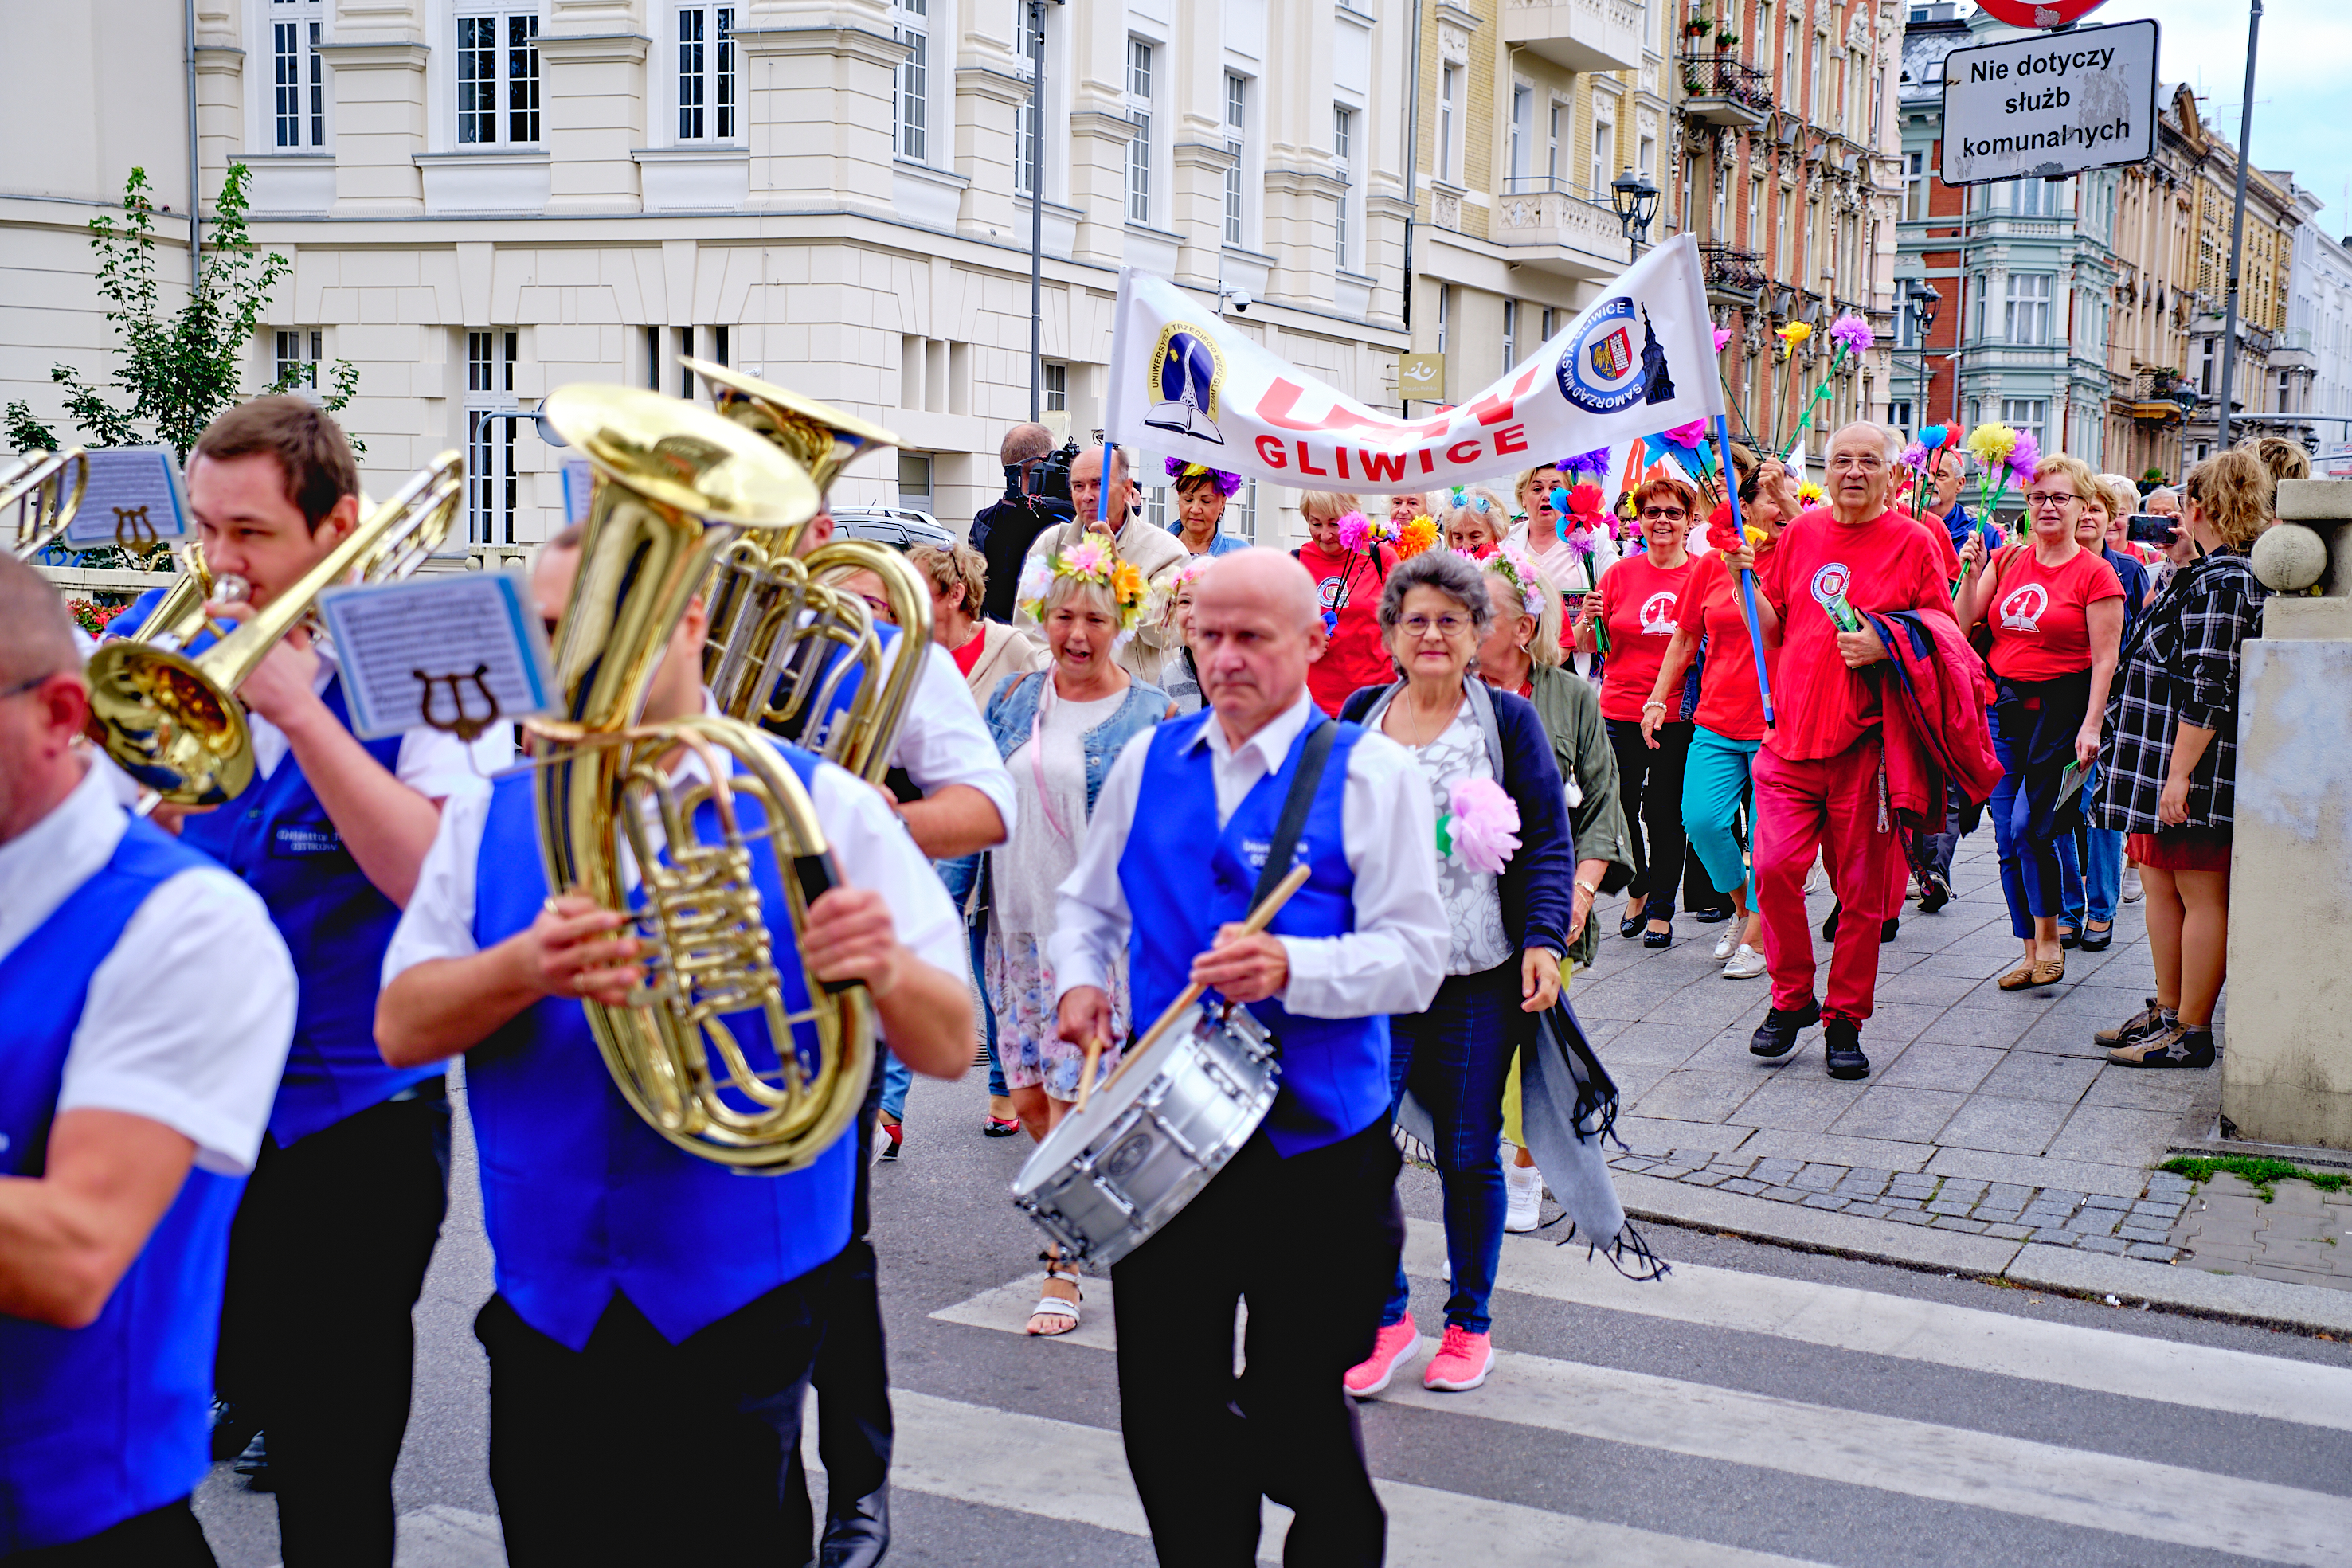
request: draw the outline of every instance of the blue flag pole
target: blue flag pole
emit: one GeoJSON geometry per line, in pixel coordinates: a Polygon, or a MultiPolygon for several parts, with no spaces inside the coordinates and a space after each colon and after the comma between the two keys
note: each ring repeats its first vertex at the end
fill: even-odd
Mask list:
{"type": "Polygon", "coordinates": [[[1109,473],[1112,463],[1113,442],[1107,436],[1102,444],[1102,455],[1099,478],[1097,522],[1108,523],[1108,513],[1109,485],[1109,473]]]}
{"type": "MultiPolygon", "coordinates": [[[[1769,684],[1752,570],[1743,569],[1739,576],[1765,722],[1769,727],[1776,727],[1774,706],[1769,684]]],[[[1727,417],[1718,413],[1714,422],[1720,462],[1735,524],[1744,544],[1745,533],[1735,466],[1730,460],[1727,417]]]]}

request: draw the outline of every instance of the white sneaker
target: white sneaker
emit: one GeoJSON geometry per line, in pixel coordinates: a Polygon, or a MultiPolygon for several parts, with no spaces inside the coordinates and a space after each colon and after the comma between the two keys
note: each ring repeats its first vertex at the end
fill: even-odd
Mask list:
{"type": "Polygon", "coordinates": [[[1513,1233],[1531,1232],[1538,1228],[1543,1182],[1541,1171],[1534,1166],[1519,1166],[1507,1161],[1504,1166],[1507,1203],[1505,1230],[1513,1233]]]}
{"type": "Polygon", "coordinates": [[[1745,924],[1744,920],[1736,918],[1725,923],[1726,928],[1718,937],[1713,950],[1714,960],[1720,962],[1729,958],[1739,944],[1738,939],[1745,924]]]}
{"type": "Polygon", "coordinates": [[[2123,903],[2137,903],[2141,901],[2144,895],[2138,866],[2135,864],[2126,866],[2123,873],[2120,896],[2123,903]]]}
{"type": "Polygon", "coordinates": [[[1722,977],[1745,979],[1763,976],[1767,971],[1767,962],[1764,955],[1751,946],[1742,943],[1721,971],[1722,977]]]}

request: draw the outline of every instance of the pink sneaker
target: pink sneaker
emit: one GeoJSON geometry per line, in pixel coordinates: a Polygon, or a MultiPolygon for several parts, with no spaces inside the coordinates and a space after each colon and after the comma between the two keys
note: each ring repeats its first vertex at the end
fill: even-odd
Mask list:
{"type": "Polygon", "coordinates": [[[1428,1366],[1423,1378],[1425,1387],[1434,1391],[1461,1392],[1475,1389],[1485,1382],[1492,1364],[1491,1336],[1486,1333],[1473,1333],[1459,1326],[1448,1324],[1440,1347],[1428,1366]]]}
{"type": "Polygon", "coordinates": [[[1418,1347],[1419,1338],[1414,1322],[1409,1312],[1400,1322],[1380,1328],[1371,1356],[1347,1373],[1343,1381],[1349,1394],[1360,1399],[1375,1396],[1386,1389],[1396,1371],[1412,1358],[1418,1347]]]}

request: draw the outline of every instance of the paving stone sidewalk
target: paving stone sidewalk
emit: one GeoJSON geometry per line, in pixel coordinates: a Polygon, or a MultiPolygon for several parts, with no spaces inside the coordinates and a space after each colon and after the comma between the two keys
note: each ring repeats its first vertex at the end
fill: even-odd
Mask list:
{"type": "Polygon", "coordinates": [[[2326,1191],[2301,1180],[2282,1180],[2265,1191],[2230,1173],[2217,1173],[2212,1181],[2196,1188],[2171,1235],[2172,1244],[2185,1249],[2182,1263],[2218,1273],[2248,1274],[2273,1280],[2352,1291],[2352,1190],[2326,1191]]]}
{"type": "MultiPolygon", "coordinates": [[[[2190,1184],[2155,1167],[2219,1072],[2135,1070],[2109,1063],[2091,1035],[2140,1009],[2154,983],[2138,903],[2119,910],[2115,945],[2104,953],[2068,952],[2066,978],[2051,987],[2003,993],[1994,982],[2020,958],[2000,892],[1990,827],[1963,840],[1954,865],[1955,898],[1933,916],[1906,903],[1896,938],[1882,948],[1875,1011],[1862,1031],[1873,1074],[1859,1083],[1827,1079],[1818,1027],[1777,1062],[1750,1055],[1747,1042],[1769,1005],[1769,979],[1725,980],[1709,955],[1723,927],[1677,916],[1674,946],[1659,952],[1615,936],[1622,904],[1604,905],[1602,948],[1593,967],[1575,974],[1570,998],[1622,1095],[1618,1130],[1633,1152],[1612,1160],[1615,1168],[1775,1201],[1963,1232],[2168,1262],[2180,1256],[2190,1184]]],[[[1826,984],[1829,947],[1817,932],[1832,902],[1825,888],[1810,900],[1820,986],[1826,984]]]]}

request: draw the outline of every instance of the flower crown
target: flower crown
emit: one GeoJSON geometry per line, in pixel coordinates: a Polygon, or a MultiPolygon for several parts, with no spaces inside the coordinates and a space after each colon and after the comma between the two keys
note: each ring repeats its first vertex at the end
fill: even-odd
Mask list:
{"type": "MultiPolygon", "coordinates": [[[[1540,617],[1548,591],[1540,579],[1533,559],[1517,546],[1506,541],[1496,547],[1495,553],[1482,560],[1473,561],[1484,570],[1504,577],[1519,595],[1525,614],[1540,617]]],[[[1455,552],[1470,559],[1466,552],[1455,552]]]]}
{"type": "Polygon", "coordinates": [[[1171,481],[1179,484],[1188,478],[1205,476],[1211,479],[1223,497],[1229,498],[1237,492],[1243,482],[1239,475],[1213,469],[1206,465],[1188,462],[1171,456],[1165,460],[1165,468],[1171,481]]]}
{"type": "Polygon", "coordinates": [[[1021,608],[1037,621],[1044,622],[1048,591],[1054,579],[1073,579],[1092,582],[1106,589],[1117,607],[1121,634],[1132,632],[1141,619],[1149,591],[1142,574],[1132,563],[1123,560],[1105,540],[1089,536],[1045,559],[1032,557],[1024,568],[1018,593],[1021,608]]]}

